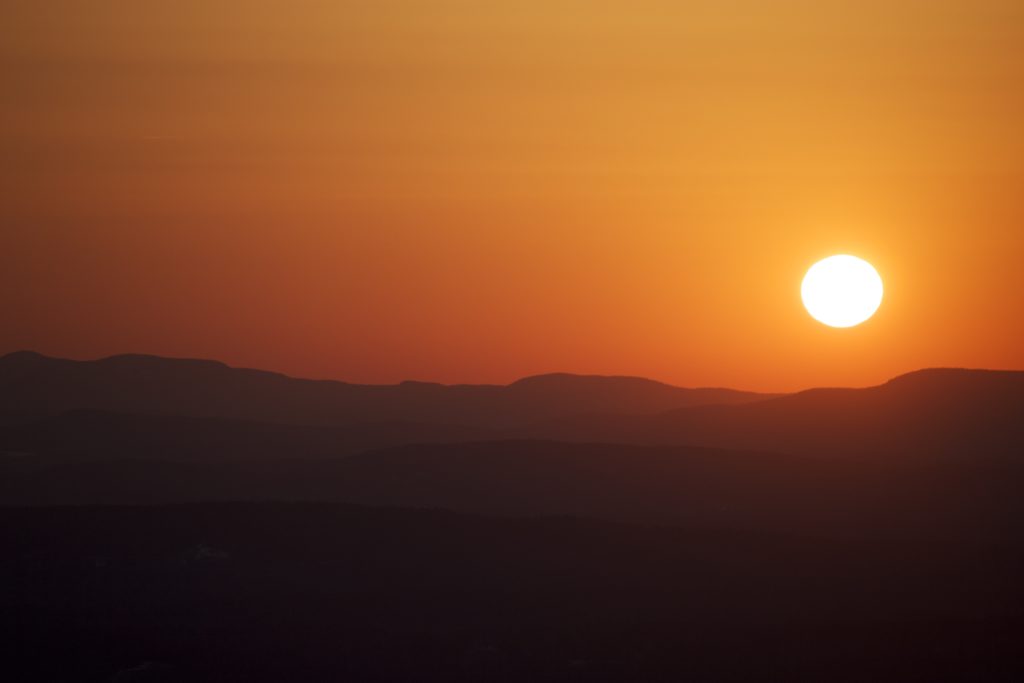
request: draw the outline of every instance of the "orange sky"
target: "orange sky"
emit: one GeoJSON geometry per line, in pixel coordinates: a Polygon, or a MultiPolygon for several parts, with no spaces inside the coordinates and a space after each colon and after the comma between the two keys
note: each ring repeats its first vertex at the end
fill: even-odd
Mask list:
{"type": "Polygon", "coordinates": [[[22,348],[83,359],[128,351],[212,358],[300,375],[361,381],[502,382],[547,371],[643,375],[679,384],[787,390],[822,384],[867,385],[925,365],[1024,368],[1024,10],[1021,0],[681,0],[353,1],[203,0],[15,0],[5,6],[0,38],[0,353],[22,348]],[[802,273],[814,260],[845,251],[872,261],[886,282],[886,299],[874,320],[850,330],[829,329],[808,318],[798,298],[802,273]]]}

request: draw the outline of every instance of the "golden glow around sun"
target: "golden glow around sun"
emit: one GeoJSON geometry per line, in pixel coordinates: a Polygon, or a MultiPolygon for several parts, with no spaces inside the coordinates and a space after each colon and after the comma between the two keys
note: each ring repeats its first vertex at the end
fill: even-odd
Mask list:
{"type": "Polygon", "coordinates": [[[858,257],[847,255],[836,255],[815,263],[808,271],[803,280],[801,294],[804,305],[813,318],[826,325],[838,328],[853,327],[871,318],[880,306],[883,295],[883,283],[878,273],[872,265],[858,257]]]}

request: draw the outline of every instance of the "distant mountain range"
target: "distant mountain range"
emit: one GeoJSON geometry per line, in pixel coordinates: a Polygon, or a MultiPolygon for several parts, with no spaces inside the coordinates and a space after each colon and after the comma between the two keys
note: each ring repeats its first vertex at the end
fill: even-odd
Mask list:
{"type": "Polygon", "coordinates": [[[29,352],[19,352],[0,357],[0,421],[8,423],[52,416],[75,410],[217,418],[309,425],[348,425],[356,423],[402,421],[475,427],[506,428],[538,421],[586,413],[640,414],[661,412],[696,405],[745,403],[765,399],[768,395],[724,389],[684,389],[641,378],[553,374],[526,378],[509,385],[446,385],[408,381],[397,385],[365,385],[298,379],[264,371],[232,368],[215,361],[172,359],[139,355],[122,355],[95,361],[76,361],[52,358],[29,352]]]}
{"type": "Polygon", "coordinates": [[[1018,455],[1024,446],[1024,372],[947,369],[923,370],[900,376],[880,386],[861,389],[818,389],[778,396],[722,389],[683,389],[640,378],[582,376],[559,374],[527,378],[506,386],[405,383],[383,387],[296,379],[261,371],[230,368],[217,362],[122,356],[89,362],[58,360],[27,352],[0,357],[0,446],[9,452],[92,459],[114,455],[178,460],[271,457],[338,457],[372,449],[408,444],[520,439],[647,445],[680,445],[825,456],[889,454],[897,457],[983,454],[987,458],[1018,455]]]}
{"type": "Polygon", "coordinates": [[[526,429],[525,434],[538,438],[642,444],[683,444],[732,449],[752,449],[812,455],[872,456],[884,453],[896,457],[955,455],[970,457],[1017,456],[1024,452],[1024,372],[951,369],[927,369],[903,375],[879,386],[862,389],[815,389],[743,405],[709,405],[676,409],[653,415],[587,415],[558,419],[526,429]]]}
{"type": "Polygon", "coordinates": [[[554,514],[677,524],[704,529],[765,529],[811,533],[926,534],[935,524],[945,532],[1004,536],[1023,512],[1016,485],[1024,476],[1024,373],[938,369],[915,372],[868,389],[820,389],[776,397],[724,390],[680,389],[641,379],[553,375],[527,379],[506,387],[403,384],[382,388],[308,381],[204,362],[128,356],[81,364],[20,353],[0,360],[0,399],[7,425],[0,429],[0,504],[132,504],[244,500],[322,501],[437,508],[511,516],[554,514]]]}

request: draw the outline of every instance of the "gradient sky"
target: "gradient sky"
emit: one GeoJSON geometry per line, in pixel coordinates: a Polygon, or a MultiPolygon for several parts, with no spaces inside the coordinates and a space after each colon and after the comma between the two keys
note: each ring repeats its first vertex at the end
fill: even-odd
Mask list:
{"type": "Polygon", "coordinates": [[[7,0],[0,19],[0,353],[24,348],[78,359],[130,352],[212,358],[299,375],[378,383],[410,379],[495,383],[547,371],[644,375],[678,384],[788,390],[815,385],[867,385],[925,366],[1024,368],[1024,8],[1020,0],[522,0],[486,3],[475,0],[290,0],[7,0]],[[833,253],[856,253],[878,267],[887,297],[875,318],[859,328],[838,331],[813,322],[800,305],[799,282],[811,263],[833,253]]]}

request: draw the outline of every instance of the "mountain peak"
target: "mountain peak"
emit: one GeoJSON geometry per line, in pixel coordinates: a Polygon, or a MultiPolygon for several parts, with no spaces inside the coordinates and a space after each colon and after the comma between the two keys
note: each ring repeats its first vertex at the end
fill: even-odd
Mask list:
{"type": "Polygon", "coordinates": [[[172,358],[146,354],[120,354],[97,360],[96,364],[125,368],[164,367],[181,367],[186,366],[194,368],[223,369],[233,369],[225,363],[213,360],[186,358],[172,358]]]}
{"type": "Polygon", "coordinates": [[[668,387],[672,386],[657,381],[641,377],[608,375],[589,375],[569,373],[547,373],[524,377],[514,382],[508,386],[544,386],[548,387],[553,386],[576,384],[591,384],[612,382],[619,383],[635,383],[668,387]]]}
{"type": "Polygon", "coordinates": [[[0,356],[0,363],[16,363],[20,362],[44,360],[53,360],[35,351],[24,350],[20,350],[0,356]]]}
{"type": "Polygon", "coordinates": [[[120,354],[102,358],[97,360],[77,360],[53,357],[33,351],[25,350],[9,353],[0,357],[0,364],[19,365],[36,363],[63,364],[71,364],[84,366],[93,365],[111,367],[139,368],[144,367],[167,367],[187,365],[194,367],[203,367],[229,369],[228,365],[220,361],[184,358],[175,358],[146,354],[120,354]]]}
{"type": "Polygon", "coordinates": [[[1013,385],[1024,386],[1024,371],[978,369],[941,367],[921,369],[895,377],[881,386],[892,388],[915,388],[940,390],[946,388],[951,390],[971,386],[999,387],[1013,385]]]}
{"type": "Polygon", "coordinates": [[[891,379],[888,383],[927,378],[951,378],[977,376],[975,377],[1024,377],[1024,371],[991,369],[954,367],[933,367],[931,368],[924,368],[899,375],[891,379]]]}

